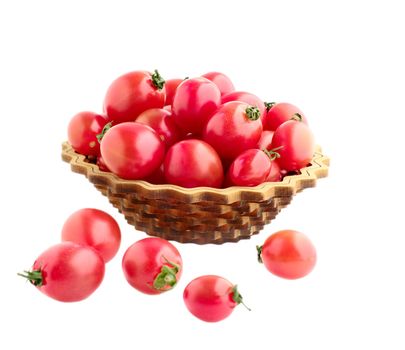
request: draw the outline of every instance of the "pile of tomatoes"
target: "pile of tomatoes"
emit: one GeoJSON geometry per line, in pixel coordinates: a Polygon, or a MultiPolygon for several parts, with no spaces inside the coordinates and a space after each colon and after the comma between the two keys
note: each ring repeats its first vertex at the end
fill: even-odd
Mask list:
{"type": "Polygon", "coordinates": [[[68,139],[74,150],[97,162],[101,170],[111,172],[124,179],[144,180],[154,184],[163,184],[167,183],[189,188],[202,186],[218,188],[234,186],[255,186],[265,182],[280,181],[285,174],[298,171],[310,163],[315,149],[314,138],[303,113],[294,105],[287,103],[266,103],[252,93],[236,90],[230,79],[224,73],[212,72],[193,78],[164,80],[156,69],[154,72],[135,71],[122,75],[112,82],[105,95],[103,115],[92,112],[81,112],[74,116],[68,125],[68,139]]]}
{"type": "MultiPolygon", "coordinates": [[[[310,163],[314,152],[314,139],[303,113],[296,107],[287,103],[265,103],[254,94],[235,90],[232,81],[223,73],[213,72],[194,78],[164,80],[158,72],[134,71],[118,77],[109,87],[104,100],[104,113],[82,112],[74,116],[68,127],[68,139],[74,150],[96,163],[102,171],[110,171],[124,179],[144,180],[154,184],[169,183],[189,188],[203,186],[219,188],[233,186],[255,186],[267,181],[280,181],[285,174],[298,171],[310,163]]],[[[31,269],[20,274],[47,296],[62,302],[73,302],[86,299],[102,284],[106,264],[117,255],[121,241],[121,231],[113,217],[103,211],[86,208],[73,213],[66,221],[61,230],[61,242],[45,250],[35,261],[31,269]]],[[[180,253],[173,244],[161,238],[151,237],[134,242],[121,257],[123,274],[129,285],[143,293],[154,295],[168,292],[177,285],[183,271],[183,261],[180,253]]],[[[293,279],[304,277],[313,269],[316,261],[316,251],[309,239],[302,233],[290,230],[275,232],[257,250],[258,258],[270,272],[282,278],[293,279]]],[[[183,299],[186,307],[195,317],[208,322],[215,322],[225,319],[243,299],[235,284],[218,275],[210,274],[196,277],[186,285],[183,291],[183,299]]]]}
{"type": "MultiPolygon", "coordinates": [[[[27,279],[40,291],[49,297],[62,302],[76,302],[86,299],[102,284],[105,272],[105,264],[115,257],[119,249],[121,241],[121,231],[116,221],[109,214],[97,209],[84,208],[77,211],[68,217],[61,230],[61,242],[45,250],[35,261],[31,269],[19,275],[27,279]]],[[[123,274],[129,285],[140,292],[151,295],[161,294],[172,290],[178,283],[183,271],[183,261],[180,253],[176,247],[168,241],[157,237],[149,237],[137,241],[128,247],[122,258],[122,266],[123,274]]],[[[257,249],[259,261],[273,274],[288,279],[296,279],[306,276],[313,268],[316,262],[316,251],[309,239],[303,234],[296,231],[286,230],[274,233],[257,249]]],[[[184,305],[196,317],[207,322],[217,322],[229,316],[238,304],[243,304],[243,299],[236,285],[221,276],[211,274],[197,277],[188,283],[183,292],[184,305]]]]}

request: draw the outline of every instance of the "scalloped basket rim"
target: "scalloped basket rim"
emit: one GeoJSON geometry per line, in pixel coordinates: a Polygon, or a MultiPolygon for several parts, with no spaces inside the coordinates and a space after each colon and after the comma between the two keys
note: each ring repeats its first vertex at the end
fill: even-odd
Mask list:
{"type": "Polygon", "coordinates": [[[285,176],[281,182],[267,182],[254,187],[239,187],[235,186],[221,189],[207,187],[185,188],[175,185],[168,184],[154,185],[142,180],[128,180],[120,178],[113,173],[101,171],[97,165],[87,161],[85,156],[75,152],[72,147],[67,141],[62,144],[62,159],[71,164],[72,171],[85,175],[91,183],[107,185],[117,192],[124,193],[139,192],[147,198],[154,199],[166,199],[173,197],[184,203],[192,203],[204,201],[214,201],[220,204],[230,204],[241,201],[264,201],[269,200],[274,197],[287,196],[293,195],[305,188],[315,186],[316,179],[328,176],[329,158],[325,156],[321,153],[321,149],[318,145],[310,166],[301,169],[300,174],[285,176]]]}

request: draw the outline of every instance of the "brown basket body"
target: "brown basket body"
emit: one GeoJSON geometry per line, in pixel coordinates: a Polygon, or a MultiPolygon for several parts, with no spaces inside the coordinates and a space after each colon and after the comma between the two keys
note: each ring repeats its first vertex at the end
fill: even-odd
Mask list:
{"type": "Polygon", "coordinates": [[[180,242],[191,242],[200,244],[232,242],[248,238],[252,235],[257,233],[278,214],[281,209],[290,203],[294,195],[305,188],[315,186],[317,178],[326,177],[328,172],[329,159],[323,155],[319,149],[315,153],[310,166],[302,169],[300,174],[284,177],[282,182],[265,183],[255,187],[233,187],[225,189],[201,188],[188,189],[173,185],[152,185],[147,182],[138,180],[124,180],[111,173],[101,171],[98,166],[88,161],[86,157],[75,152],[66,141],[62,146],[62,159],[71,164],[72,171],[83,174],[124,215],[128,223],[132,225],[137,229],[152,235],[180,242]]]}

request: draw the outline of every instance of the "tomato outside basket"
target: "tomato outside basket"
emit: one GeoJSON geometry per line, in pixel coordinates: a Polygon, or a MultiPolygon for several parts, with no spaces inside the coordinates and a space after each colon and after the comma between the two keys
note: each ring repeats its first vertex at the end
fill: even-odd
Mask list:
{"type": "Polygon", "coordinates": [[[301,169],[300,174],[287,176],[280,182],[267,182],[254,187],[232,187],[224,189],[218,189],[205,187],[191,188],[184,188],[171,184],[155,185],[139,180],[124,180],[109,172],[101,171],[98,166],[82,155],[75,152],[69,143],[65,142],[62,146],[62,159],[70,164],[73,172],[83,174],[103,195],[107,196],[112,205],[122,213],[129,224],[133,225],[138,230],[143,231],[150,235],[184,243],[189,242],[200,244],[213,243],[218,244],[246,239],[262,230],[266,224],[276,217],[280,210],[289,204],[295,194],[306,188],[315,186],[317,179],[328,176],[329,158],[323,155],[319,146],[309,166],[301,169]]]}

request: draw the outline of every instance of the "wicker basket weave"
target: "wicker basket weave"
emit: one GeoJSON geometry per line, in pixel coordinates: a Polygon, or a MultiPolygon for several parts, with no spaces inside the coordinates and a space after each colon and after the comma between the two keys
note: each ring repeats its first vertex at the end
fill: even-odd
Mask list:
{"type": "Polygon", "coordinates": [[[314,187],[318,178],[327,177],[328,171],[329,159],[322,154],[319,147],[315,153],[310,166],[301,169],[301,173],[297,175],[285,176],[282,182],[265,183],[255,187],[232,187],[224,189],[218,189],[203,187],[188,189],[173,185],[152,185],[147,182],[138,180],[124,180],[111,173],[102,171],[84,156],[75,152],[68,142],[62,144],[62,159],[70,164],[73,172],[83,174],[124,215],[128,223],[132,225],[137,229],[152,235],[180,242],[190,242],[199,244],[232,242],[248,238],[252,235],[257,233],[278,214],[280,210],[291,202],[293,195],[308,187],[314,187]]]}

